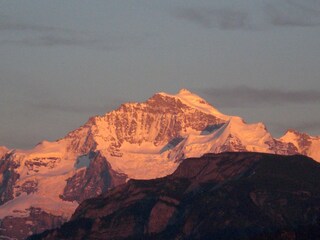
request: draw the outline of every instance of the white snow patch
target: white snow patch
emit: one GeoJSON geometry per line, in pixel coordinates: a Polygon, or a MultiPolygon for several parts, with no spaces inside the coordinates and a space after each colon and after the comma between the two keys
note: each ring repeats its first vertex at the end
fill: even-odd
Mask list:
{"type": "Polygon", "coordinates": [[[25,217],[29,216],[29,209],[32,207],[36,208],[40,208],[44,211],[51,214],[58,216],[62,216],[66,218],[72,217],[71,216],[78,205],[78,203],[74,202],[69,202],[61,200],[58,201],[47,196],[40,196],[36,194],[32,194],[26,195],[25,193],[14,199],[0,206],[0,219],[1,219],[7,216],[21,217],[25,217]]]}
{"type": "Polygon", "coordinates": [[[125,173],[129,178],[136,179],[151,179],[165,176],[172,173],[177,167],[178,163],[168,158],[168,153],[159,154],[159,152],[151,153],[147,153],[139,152],[141,153],[124,152],[120,152],[123,154],[121,158],[112,156],[106,151],[102,151],[103,155],[106,157],[114,170],[121,173],[125,173]]]}

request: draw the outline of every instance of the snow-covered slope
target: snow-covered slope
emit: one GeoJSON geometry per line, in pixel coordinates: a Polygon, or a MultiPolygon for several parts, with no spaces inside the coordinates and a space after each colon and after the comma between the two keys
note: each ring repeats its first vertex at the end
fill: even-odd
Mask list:
{"type": "Polygon", "coordinates": [[[3,179],[3,185],[9,190],[11,187],[11,191],[6,194],[2,193],[0,201],[4,203],[0,208],[0,219],[9,214],[21,216],[29,214],[27,209],[31,207],[40,208],[54,214],[70,216],[77,204],[66,203],[57,208],[57,202],[60,202],[59,195],[64,188],[66,179],[72,175],[74,171],[74,164],[75,154],[71,152],[67,152],[65,140],[58,142],[42,142],[33,149],[28,151],[16,150],[12,151],[6,159],[2,160],[0,164],[9,163],[11,168],[15,170],[9,174],[2,173],[3,179]],[[71,206],[65,208],[64,205],[71,206]]]}
{"type": "Polygon", "coordinates": [[[198,157],[206,153],[235,152],[257,152],[281,154],[289,155],[290,154],[296,154],[297,152],[294,146],[290,143],[283,143],[272,138],[271,134],[267,130],[263,123],[247,124],[239,117],[230,117],[229,121],[219,126],[211,132],[205,132],[199,135],[189,135],[183,144],[181,151],[182,151],[185,157],[198,157]]]}
{"type": "Polygon", "coordinates": [[[86,124],[68,134],[63,138],[54,142],[43,141],[32,150],[10,150],[0,147],[0,220],[0,234],[17,238],[41,231],[45,228],[55,227],[70,217],[79,202],[87,198],[96,196],[110,188],[125,182],[128,178],[147,179],[162,177],[172,173],[183,159],[187,157],[197,157],[209,152],[214,153],[229,151],[252,151],[282,154],[294,154],[298,152],[311,156],[320,161],[320,157],[316,150],[318,143],[308,145],[305,149],[297,143],[296,138],[284,137],[278,140],[273,138],[262,123],[252,124],[247,124],[239,117],[224,115],[200,97],[183,88],[178,94],[157,93],[145,102],[122,104],[119,108],[104,115],[90,118],[86,124]],[[20,229],[18,233],[11,229],[20,229]]]}

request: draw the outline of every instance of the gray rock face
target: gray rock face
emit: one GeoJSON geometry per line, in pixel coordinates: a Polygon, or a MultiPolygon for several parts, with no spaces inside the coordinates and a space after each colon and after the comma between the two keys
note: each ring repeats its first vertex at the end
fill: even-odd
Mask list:
{"type": "Polygon", "coordinates": [[[1,205],[14,198],[14,189],[15,183],[19,178],[19,174],[15,172],[15,169],[19,167],[19,164],[14,161],[13,161],[11,153],[7,153],[1,161],[0,159],[0,205],[1,205]]]}
{"type": "Polygon", "coordinates": [[[88,167],[83,169],[79,171],[73,176],[67,180],[63,195],[59,196],[64,200],[69,201],[76,201],[80,203],[84,200],[89,198],[96,197],[102,193],[115,186],[125,183],[127,177],[126,175],[117,173],[111,169],[110,164],[106,160],[101,154],[92,152],[87,156],[90,162],[88,167]]]}

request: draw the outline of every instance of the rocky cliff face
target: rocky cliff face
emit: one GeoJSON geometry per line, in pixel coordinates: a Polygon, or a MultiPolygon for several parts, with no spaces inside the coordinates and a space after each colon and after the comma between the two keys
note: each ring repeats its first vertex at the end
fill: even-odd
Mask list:
{"type": "Polygon", "coordinates": [[[7,160],[5,161],[0,161],[0,205],[1,205],[13,199],[14,197],[14,190],[15,184],[18,178],[19,178],[19,174],[15,171],[19,166],[16,162],[12,161],[12,154],[8,153],[9,154],[2,156],[7,160]]]}
{"type": "Polygon", "coordinates": [[[320,146],[320,137],[316,135],[316,137],[308,135],[309,134],[299,132],[291,129],[287,131],[285,135],[280,138],[280,141],[288,143],[292,143],[297,149],[299,153],[310,157],[318,161],[320,161],[320,150],[319,152],[320,146]]]}
{"type": "Polygon", "coordinates": [[[79,203],[86,199],[91,198],[105,192],[109,189],[120,184],[124,183],[127,178],[127,176],[123,174],[117,173],[111,169],[106,159],[98,153],[91,152],[87,155],[83,156],[79,158],[77,163],[79,167],[85,161],[90,161],[88,168],[83,168],[74,175],[68,179],[62,195],[61,193],[60,198],[66,201],[76,201],[79,203]]]}
{"type": "Polygon", "coordinates": [[[0,159],[2,159],[9,150],[9,149],[4,146],[0,146],[0,159]]]}
{"type": "Polygon", "coordinates": [[[318,239],[320,227],[319,223],[320,205],[320,165],[309,158],[301,156],[284,156],[256,153],[223,153],[218,155],[208,154],[200,158],[188,159],[182,162],[176,171],[168,177],[152,180],[131,180],[125,185],[120,186],[97,198],[87,200],[80,204],[69,222],[58,229],[34,236],[29,239],[318,239]]]}
{"type": "MultiPolygon", "coordinates": [[[[288,138],[274,139],[262,123],[248,124],[239,117],[224,115],[200,97],[186,90],[181,90],[178,94],[172,95],[159,92],[143,103],[127,103],[122,105],[117,109],[104,115],[92,117],[81,127],[71,132],[65,137],[54,142],[43,141],[32,150],[10,150],[0,147],[0,219],[10,218],[27,218],[30,214],[30,209],[39,209],[45,214],[63,219],[69,219],[79,203],[88,198],[95,197],[130,179],[152,179],[166,176],[172,173],[185,158],[201,156],[205,153],[217,153],[229,151],[238,152],[255,152],[274,153],[288,155],[299,153],[309,155],[320,161],[317,148],[320,142],[318,138],[309,137],[305,142],[310,143],[302,147],[295,138],[288,138]]],[[[17,237],[12,235],[6,235],[10,231],[0,222],[0,233],[8,237],[17,237]]],[[[46,221],[47,228],[54,227],[53,222],[46,221]]]]}
{"type": "Polygon", "coordinates": [[[27,209],[28,215],[16,217],[12,216],[6,216],[1,220],[1,224],[0,239],[24,239],[28,236],[36,233],[40,233],[50,228],[56,228],[60,226],[69,219],[62,216],[58,216],[44,212],[39,208],[31,208],[27,209]]]}

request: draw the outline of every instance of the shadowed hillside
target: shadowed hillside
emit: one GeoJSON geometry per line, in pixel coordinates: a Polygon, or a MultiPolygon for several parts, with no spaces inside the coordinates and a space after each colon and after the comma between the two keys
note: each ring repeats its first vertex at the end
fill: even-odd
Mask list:
{"type": "Polygon", "coordinates": [[[126,184],[120,186],[97,198],[87,200],[80,204],[70,221],[64,224],[61,228],[30,237],[29,239],[320,239],[319,219],[320,215],[320,165],[311,159],[303,156],[284,156],[256,153],[223,153],[218,155],[208,154],[200,158],[186,159],[171,176],[153,180],[131,180],[126,184]]]}

